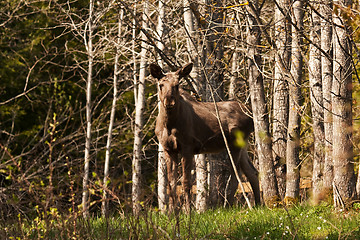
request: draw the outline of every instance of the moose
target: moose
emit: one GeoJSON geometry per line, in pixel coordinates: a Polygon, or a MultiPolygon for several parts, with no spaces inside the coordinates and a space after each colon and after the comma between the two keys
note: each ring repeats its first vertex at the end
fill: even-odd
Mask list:
{"type": "Polygon", "coordinates": [[[167,168],[167,173],[169,184],[169,208],[172,212],[177,206],[176,193],[176,167],[179,163],[178,155],[181,155],[182,175],[182,183],[184,194],[185,208],[186,212],[190,210],[191,195],[191,168],[193,159],[195,154],[210,153],[217,153],[223,151],[225,147],[224,135],[228,141],[231,154],[238,168],[244,173],[251,185],[254,195],[256,204],[260,204],[260,189],[257,171],[250,161],[246,147],[242,148],[237,147],[234,143],[236,139],[235,133],[240,130],[243,134],[246,142],[253,129],[253,120],[243,111],[244,106],[236,101],[227,101],[217,102],[218,115],[216,114],[215,103],[211,102],[202,102],[198,101],[190,94],[179,87],[180,79],[189,75],[193,67],[193,63],[189,63],[175,72],[164,73],[161,67],[156,64],[150,64],[150,73],[158,81],[159,111],[156,121],[155,133],[164,150],[164,156],[167,168]],[[220,117],[223,133],[221,130],[218,117],[220,117]]]}

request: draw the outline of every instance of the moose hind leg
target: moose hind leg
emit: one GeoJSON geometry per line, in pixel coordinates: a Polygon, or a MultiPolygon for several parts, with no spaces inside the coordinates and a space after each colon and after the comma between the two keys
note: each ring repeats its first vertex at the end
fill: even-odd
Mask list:
{"type": "Polygon", "coordinates": [[[255,168],[251,162],[247,152],[247,148],[243,148],[240,152],[240,165],[241,169],[249,181],[253,191],[255,199],[255,204],[258,205],[260,204],[260,188],[258,176],[258,172],[255,168]]]}
{"type": "MultiPolygon", "coordinates": [[[[226,199],[230,206],[231,205],[234,203],[235,198],[235,194],[238,188],[239,184],[238,180],[235,174],[235,172],[231,163],[230,161],[229,169],[231,174],[230,175],[228,179],[226,179],[226,199]]],[[[236,169],[240,177],[240,166],[239,161],[240,153],[240,149],[236,148],[232,148],[231,151],[232,158],[233,158],[236,169]]],[[[225,202],[224,206],[226,204],[225,202]]]]}

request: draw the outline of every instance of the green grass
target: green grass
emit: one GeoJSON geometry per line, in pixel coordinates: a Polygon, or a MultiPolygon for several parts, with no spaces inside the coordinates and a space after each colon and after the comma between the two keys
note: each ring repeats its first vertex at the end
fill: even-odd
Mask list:
{"type": "Polygon", "coordinates": [[[213,209],[201,214],[193,212],[189,215],[181,214],[177,216],[164,214],[154,211],[142,212],[138,219],[130,215],[125,216],[118,215],[107,218],[93,217],[87,221],[73,216],[64,217],[58,215],[47,222],[38,218],[32,220],[19,218],[16,224],[8,224],[0,236],[4,235],[5,239],[360,239],[360,217],[357,210],[346,211],[336,211],[330,206],[296,206],[289,209],[271,209],[260,207],[250,211],[243,208],[213,209]]]}

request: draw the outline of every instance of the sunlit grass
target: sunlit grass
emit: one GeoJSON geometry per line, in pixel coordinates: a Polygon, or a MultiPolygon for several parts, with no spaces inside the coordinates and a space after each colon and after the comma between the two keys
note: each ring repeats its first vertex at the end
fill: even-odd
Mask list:
{"type": "Polygon", "coordinates": [[[151,210],[142,212],[139,217],[135,217],[130,214],[126,215],[114,215],[106,219],[101,217],[93,217],[86,221],[80,218],[66,217],[57,218],[47,223],[38,219],[22,219],[16,224],[7,227],[5,233],[6,239],[130,239],[359,239],[360,233],[360,217],[357,210],[345,211],[338,211],[329,206],[295,206],[288,209],[283,208],[271,209],[260,207],[250,211],[244,208],[221,208],[209,210],[200,214],[193,212],[189,214],[164,214],[151,210]],[[35,220],[39,222],[34,224],[35,220]]]}

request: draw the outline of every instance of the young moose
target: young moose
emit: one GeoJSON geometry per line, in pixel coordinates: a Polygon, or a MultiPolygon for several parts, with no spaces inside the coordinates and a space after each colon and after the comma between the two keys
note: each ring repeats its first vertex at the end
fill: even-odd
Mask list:
{"type": "MultiPolygon", "coordinates": [[[[158,91],[160,102],[159,113],[156,122],[155,132],[160,143],[164,149],[164,156],[166,160],[170,192],[169,203],[169,209],[172,210],[176,205],[176,166],[178,163],[178,154],[180,154],[183,174],[182,183],[185,195],[185,210],[190,210],[191,168],[194,154],[207,153],[215,153],[225,150],[225,145],[215,110],[214,102],[197,102],[190,94],[179,88],[179,83],[180,79],[190,74],[193,64],[189,63],[175,72],[171,72],[164,74],[160,66],[153,64],[150,65],[150,71],[152,76],[158,80],[158,91]]],[[[260,193],[258,175],[248,156],[246,148],[240,149],[234,145],[235,135],[235,131],[241,131],[244,135],[246,141],[253,130],[253,122],[251,118],[243,112],[242,105],[234,101],[225,101],[216,103],[218,108],[221,122],[232,156],[238,167],[245,174],[249,181],[253,190],[256,204],[260,204],[260,193]]]]}

